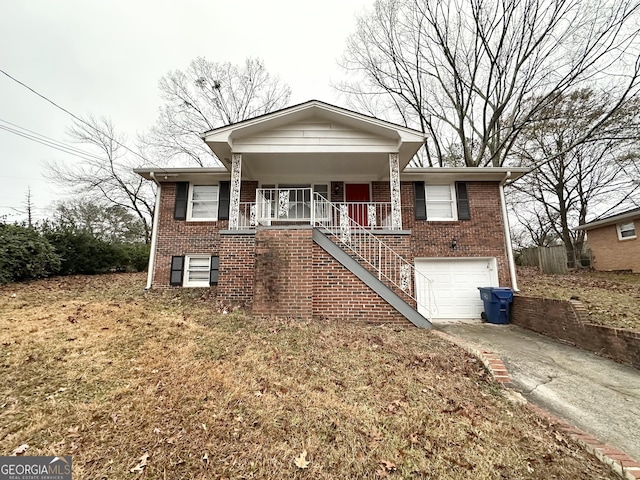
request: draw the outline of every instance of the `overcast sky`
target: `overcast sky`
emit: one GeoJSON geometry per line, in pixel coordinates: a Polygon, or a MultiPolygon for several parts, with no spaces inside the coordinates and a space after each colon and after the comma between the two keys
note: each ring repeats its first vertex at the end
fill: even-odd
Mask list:
{"type": "MultiPolygon", "coordinates": [[[[68,0],[2,1],[0,8],[0,68],[78,116],[90,113],[110,117],[118,129],[132,136],[147,129],[154,123],[160,104],[157,85],[161,76],[174,69],[185,69],[193,58],[204,55],[208,60],[241,63],[249,56],[262,59],[270,73],[279,75],[292,89],[291,104],[314,99],[340,104],[340,100],[329,84],[342,75],[336,63],[343,52],[346,38],[355,29],[355,16],[373,5],[373,0],[325,0],[321,1],[277,0],[267,2],[260,0],[184,0],[171,2],[160,0],[112,0],[108,1],[68,0]]],[[[56,188],[43,178],[43,162],[49,160],[73,162],[75,158],[0,129],[0,215],[7,215],[10,221],[21,219],[12,208],[24,208],[26,192],[30,186],[38,218],[44,218],[52,201],[62,198],[56,188]]],[[[70,142],[65,129],[72,123],[69,116],[0,73],[0,126],[10,122],[60,141],[70,142]]]]}

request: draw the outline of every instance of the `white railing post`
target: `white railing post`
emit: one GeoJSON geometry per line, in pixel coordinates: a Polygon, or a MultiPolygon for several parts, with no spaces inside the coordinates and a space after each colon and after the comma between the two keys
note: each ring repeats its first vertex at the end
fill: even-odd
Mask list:
{"type": "Polygon", "coordinates": [[[241,181],[241,177],[242,155],[234,153],[232,156],[232,165],[230,189],[230,193],[229,230],[237,230],[239,227],[241,181]]]}
{"type": "Polygon", "coordinates": [[[389,155],[390,177],[391,205],[392,227],[393,230],[402,230],[401,198],[401,187],[399,171],[399,158],[398,154],[394,153],[389,155]]]}

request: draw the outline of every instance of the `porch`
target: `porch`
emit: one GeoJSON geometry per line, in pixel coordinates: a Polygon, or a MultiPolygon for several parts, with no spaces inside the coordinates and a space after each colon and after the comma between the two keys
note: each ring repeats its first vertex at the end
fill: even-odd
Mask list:
{"type": "Polygon", "coordinates": [[[393,221],[393,213],[392,202],[360,201],[347,201],[331,202],[327,185],[315,185],[311,187],[298,187],[260,188],[256,189],[256,200],[252,202],[239,202],[237,223],[230,222],[229,230],[251,230],[261,226],[299,226],[304,225],[321,226],[329,230],[360,227],[373,231],[394,231],[401,230],[401,225],[393,221]]]}

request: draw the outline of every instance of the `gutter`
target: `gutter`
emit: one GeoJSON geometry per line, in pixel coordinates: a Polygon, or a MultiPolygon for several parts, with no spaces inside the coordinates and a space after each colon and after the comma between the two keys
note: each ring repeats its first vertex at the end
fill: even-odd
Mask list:
{"type": "Polygon", "coordinates": [[[504,224],[505,245],[507,252],[509,271],[510,273],[512,290],[516,293],[520,291],[517,284],[516,271],[511,241],[509,221],[506,206],[506,202],[504,192],[504,186],[506,182],[511,176],[511,171],[507,171],[504,178],[500,183],[499,187],[501,207],[504,224]]]}
{"type": "Polygon", "coordinates": [[[157,235],[159,219],[160,203],[161,185],[156,178],[154,172],[149,172],[150,178],[157,184],[156,200],[154,210],[151,241],[149,258],[147,282],[145,290],[151,290],[154,271],[157,243],[157,235]]]}

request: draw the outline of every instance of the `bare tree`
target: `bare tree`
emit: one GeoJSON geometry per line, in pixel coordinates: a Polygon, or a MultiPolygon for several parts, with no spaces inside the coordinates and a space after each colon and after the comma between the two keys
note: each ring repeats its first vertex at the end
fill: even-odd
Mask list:
{"type": "Polygon", "coordinates": [[[192,61],[186,71],[176,70],[162,77],[159,83],[161,96],[165,103],[161,108],[157,123],[143,140],[160,160],[166,165],[172,163],[208,166],[218,164],[217,159],[201,140],[200,135],[208,130],[274,111],[286,107],[290,97],[290,88],[277,77],[270,75],[260,60],[248,58],[242,66],[237,66],[227,62],[215,63],[200,57],[192,61]]]}
{"type": "Polygon", "coordinates": [[[505,163],[523,129],[540,118],[538,113],[566,93],[586,85],[599,84],[611,94],[611,102],[601,113],[601,117],[570,144],[565,145],[565,151],[584,141],[637,91],[640,75],[638,18],[640,14],[639,0],[379,0],[372,11],[359,18],[356,32],[349,38],[342,64],[350,77],[337,87],[345,93],[352,106],[370,113],[382,114],[424,132],[427,139],[423,163],[430,165],[445,165],[452,161],[468,166],[499,166],[505,163]],[[457,159],[450,155],[457,151],[457,159]]]}
{"type": "Polygon", "coordinates": [[[75,141],[94,147],[97,153],[84,155],[80,163],[60,163],[51,162],[47,164],[48,177],[71,193],[82,196],[89,201],[104,205],[118,206],[133,214],[143,225],[147,243],[151,235],[151,222],[154,206],[154,188],[152,182],[148,182],[133,172],[133,168],[146,161],[126,146],[127,140],[125,136],[118,133],[109,119],[89,116],[82,120],[74,122],[73,126],[69,128],[69,134],[75,141]]]}
{"type": "Polygon", "coordinates": [[[29,185],[25,198],[25,207],[27,215],[27,223],[30,228],[33,227],[33,213],[34,207],[32,195],[31,190],[29,185]]]}
{"type": "MultiPolygon", "coordinates": [[[[25,195],[24,205],[24,209],[15,208],[11,208],[12,210],[21,215],[26,215],[27,219],[27,227],[32,228],[34,224],[34,214],[35,206],[33,202],[33,198],[30,186],[29,186],[25,195]]],[[[3,220],[6,221],[6,215],[3,220]]]]}
{"type": "Polygon", "coordinates": [[[640,157],[635,143],[640,134],[640,100],[635,98],[610,116],[590,138],[577,144],[577,140],[601,118],[611,102],[609,95],[596,92],[590,89],[583,89],[558,98],[537,113],[541,120],[524,129],[513,149],[522,165],[539,164],[524,180],[514,183],[513,210],[519,222],[528,231],[534,243],[539,244],[552,232],[566,247],[569,267],[574,267],[582,251],[585,231],[572,229],[587,222],[587,218],[624,205],[639,191],[637,168],[640,157]],[[565,150],[567,145],[574,145],[569,151],[565,150]]]}

